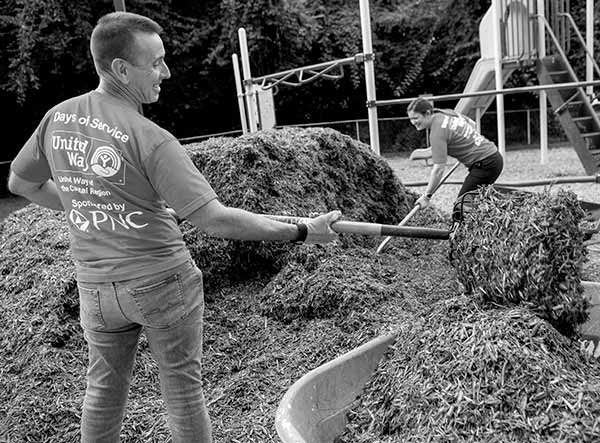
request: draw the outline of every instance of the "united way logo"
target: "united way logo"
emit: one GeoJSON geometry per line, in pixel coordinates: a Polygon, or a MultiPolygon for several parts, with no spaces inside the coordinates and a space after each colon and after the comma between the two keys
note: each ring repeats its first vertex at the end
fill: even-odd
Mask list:
{"type": "Polygon", "coordinates": [[[111,177],[118,173],[122,164],[121,156],[113,147],[104,145],[97,148],[94,152],[90,160],[90,166],[93,172],[97,174],[98,176],[106,178],[111,177]]]}
{"type": "Polygon", "coordinates": [[[88,230],[90,223],[88,219],[80,212],[72,208],[69,215],[69,219],[75,227],[76,227],[81,231],[85,232],[88,230]]]}

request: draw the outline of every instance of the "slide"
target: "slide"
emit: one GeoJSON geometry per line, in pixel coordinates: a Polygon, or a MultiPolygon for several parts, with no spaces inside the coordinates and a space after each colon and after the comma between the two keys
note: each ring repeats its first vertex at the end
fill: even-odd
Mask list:
{"type": "MultiPolygon", "coordinates": [[[[534,31],[532,23],[529,19],[528,6],[521,0],[515,0],[507,4],[504,15],[503,51],[502,76],[504,83],[519,66],[519,60],[530,59],[536,52],[532,36],[534,31]]],[[[492,90],[496,89],[495,81],[493,23],[493,11],[490,7],[480,22],[479,29],[481,58],[476,63],[463,92],[468,93],[486,90],[492,90]]],[[[481,116],[488,108],[496,96],[487,96],[462,98],[455,107],[456,111],[466,115],[475,120],[476,108],[480,108],[481,116]]]]}
{"type": "MultiPolygon", "coordinates": [[[[493,58],[480,58],[475,65],[463,92],[466,93],[497,89],[495,88],[495,70],[493,58]]],[[[476,119],[476,109],[480,107],[480,115],[483,115],[495,98],[494,94],[488,96],[468,97],[464,97],[460,99],[455,108],[456,111],[468,116],[474,120],[476,119]]],[[[503,64],[502,70],[503,78],[503,83],[507,80],[516,68],[514,64],[507,65],[503,64]]]]}

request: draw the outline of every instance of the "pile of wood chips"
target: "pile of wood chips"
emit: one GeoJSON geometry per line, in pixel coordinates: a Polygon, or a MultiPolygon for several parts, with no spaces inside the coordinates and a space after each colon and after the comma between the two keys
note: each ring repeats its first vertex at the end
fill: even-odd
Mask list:
{"type": "Polygon", "coordinates": [[[492,187],[482,188],[474,198],[470,210],[466,211],[451,243],[451,257],[459,279],[468,292],[472,292],[488,303],[506,306],[524,305],[548,321],[562,333],[568,335],[575,333],[577,326],[586,320],[588,303],[582,294],[580,272],[588,252],[583,243],[584,235],[579,226],[584,214],[574,193],[563,190],[534,193],[525,192],[510,194],[498,192],[492,187]]]}
{"type": "Polygon", "coordinates": [[[403,442],[451,441],[456,442],[590,442],[600,440],[600,365],[574,350],[570,340],[558,332],[547,322],[523,307],[482,310],[471,297],[463,295],[436,303],[420,323],[407,325],[399,329],[397,338],[388,358],[383,361],[350,414],[350,422],[340,443],[403,442]]]}
{"type": "MultiPolygon", "coordinates": [[[[373,153],[368,146],[338,132],[327,128],[288,128],[279,130],[270,130],[234,138],[217,138],[186,146],[194,163],[210,182],[223,204],[265,214],[305,216],[339,209],[347,220],[392,224],[397,223],[413,206],[416,196],[405,189],[385,160],[373,153]]],[[[287,262],[286,254],[295,247],[289,244],[238,242],[211,238],[199,233],[191,224],[184,222],[182,228],[190,251],[204,273],[206,287],[214,287],[260,275],[274,275],[287,262]]],[[[348,236],[342,240],[345,246],[365,246],[366,237],[348,236]]]]}

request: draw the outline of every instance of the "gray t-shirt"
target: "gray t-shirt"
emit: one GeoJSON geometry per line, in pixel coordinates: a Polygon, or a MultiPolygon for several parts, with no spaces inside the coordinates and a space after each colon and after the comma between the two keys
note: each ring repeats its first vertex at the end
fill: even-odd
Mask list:
{"type": "Polygon", "coordinates": [[[467,117],[450,110],[435,111],[430,131],[430,143],[432,150],[432,161],[436,164],[446,164],[448,155],[453,157],[468,167],[477,162],[495,153],[497,150],[496,146],[477,131],[475,122],[467,117]]]}
{"type": "Polygon", "coordinates": [[[178,225],[165,209],[167,205],[173,208],[180,217],[185,217],[217,197],[213,189],[198,170],[175,137],[117,98],[93,91],[58,104],[48,112],[11,165],[13,173],[25,180],[40,183],[52,178],[58,190],[71,233],[71,251],[75,261],[78,280],[92,282],[119,281],[148,275],[177,266],[190,258],[178,225]]]}

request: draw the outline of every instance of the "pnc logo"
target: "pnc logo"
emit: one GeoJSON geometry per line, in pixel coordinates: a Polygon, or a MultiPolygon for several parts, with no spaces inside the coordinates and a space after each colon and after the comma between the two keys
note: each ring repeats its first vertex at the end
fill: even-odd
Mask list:
{"type": "Polygon", "coordinates": [[[105,178],[113,176],[119,172],[122,162],[121,157],[113,147],[104,145],[97,148],[94,152],[91,158],[90,163],[92,171],[98,175],[105,178]]]}
{"type": "Polygon", "coordinates": [[[124,229],[128,230],[132,229],[136,230],[144,228],[149,224],[139,220],[143,217],[143,213],[139,211],[135,211],[128,213],[120,213],[116,214],[101,210],[92,210],[86,211],[86,215],[76,209],[72,209],[69,213],[69,219],[77,229],[83,232],[89,232],[91,229],[99,231],[108,231],[113,232],[124,229]]]}
{"type": "Polygon", "coordinates": [[[69,220],[80,230],[84,232],[88,230],[90,223],[88,219],[80,212],[74,209],[72,209],[69,214],[69,220]]]}

